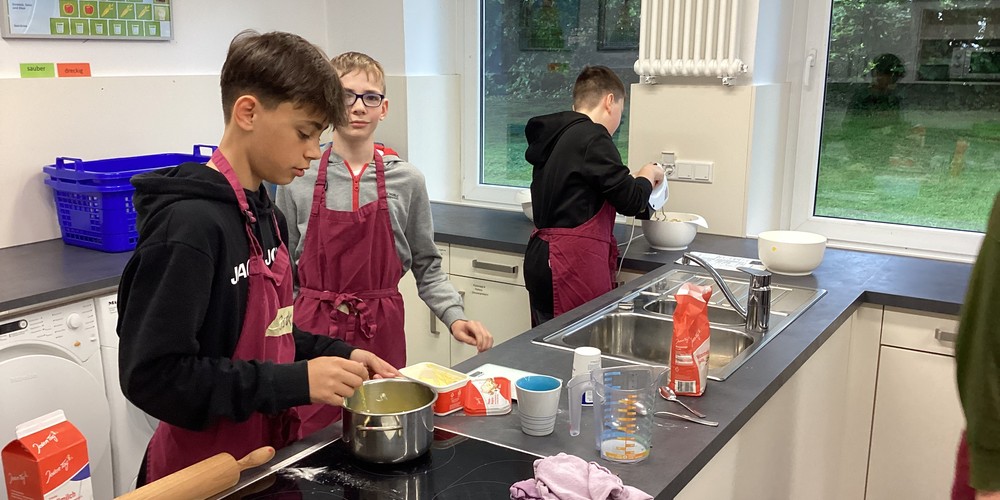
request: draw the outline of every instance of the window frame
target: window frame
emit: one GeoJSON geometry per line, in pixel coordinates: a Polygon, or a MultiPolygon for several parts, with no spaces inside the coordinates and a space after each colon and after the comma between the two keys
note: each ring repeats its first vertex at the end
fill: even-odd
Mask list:
{"type": "Polygon", "coordinates": [[[830,246],[835,247],[964,262],[973,262],[984,239],[983,233],[814,216],[815,207],[819,154],[825,98],[833,0],[809,0],[807,9],[804,45],[801,53],[790,52],[790,68],[803,68],[802,74],[789,79],[800,84],[801,98],[797,109],[790,105],[788,141],[796,145],[794,154],[791,154],[792,190],[783,197],[790,207],[787,219],[788,227],[795,230],[815,232],[827,236],[830,246]],[[809,57],[813,50],[814,66],[808,66],[809,57]]]}
{"type": "Polygon", "coordinates": [[[482,184],[483,157],[483,95],[482,38],[484,34],[484,21],[482,17],[483,4],[482,0],[460,2],[463,10],[462,17],[464,26],[473,26],[477,28],[463,30],[464,35],[462,53],[463,60],[462,99],[463,105],[462,114],[463,132],[461,142],[461,172],[462,184],[461,195],[464,200],[506,205],[520,209],[515,197],[517,192],[523,188],[482,184]]]}

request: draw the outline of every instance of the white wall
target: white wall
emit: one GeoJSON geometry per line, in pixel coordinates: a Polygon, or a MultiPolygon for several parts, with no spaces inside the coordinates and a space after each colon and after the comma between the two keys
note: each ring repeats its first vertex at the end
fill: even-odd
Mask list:
{"type": "Polygon", "coordinates": [[[379,12],[380,22],[344,23],[340,21],[340,10],[331,8],[329,14],[329,44],[331,56],[346,51],[361,51],[381,62],[386,73],[387,97],[390,103],[389,115],[376,132],[376,139],[389,145],[424,173],[430,199],[455,201],[461,198],[460,144],[463,133],[477,133],[473,123],[463,128],[461,121],[461,78],[458,70],[462,55],[459,42],[461,38],[461,0],[424,0],[404,2],[400,0],[376,0],[365,3],[365,9],[379,12]]]}
{"type": "Polygon", "coordinates": [[[795,6],[794,0],[750,0],[742,3],[741,20],[743,27],[740,56],[750,67],[750,73],[738,79],[733,87],[724,87],[718,79],[660,78],[657,85],[638,84],[633,86],[630,106],[629,165],[642,165],[665,150],[675,151],[678,160],[710,161],[714,163],[714,183],[671,182],[666,210],[702,214],[709,223],[708,233],[741,236],[779,227],[782,221],[782,192],[786,185],[786,143],[789,104],[800,95],[790,89],[789,76],[802,68],[791,69],[788,61],[794,32],[795,6]]]}
{"type": "Polygon", "coordinates": [[[327,39],[326,0],[298,0],[291,9],[288,3],[257,0],[218,0],[210,2],[174,2],[175,38],[170,42],[0,39],[0,161],[0,169],[6,194],[0,198],[0,248],[60,237],[51,190],[43,184],[42,166],[53,163],[58,155],[88,160],[169,152],[189,152],[193,143],[215,144],[221,136],[223,120],[217,79],[231,38],[245,28],[292,31],[322,46],[327,39]],[[19,62],[90,62],[94,78],[20,80],[19,62]]]}

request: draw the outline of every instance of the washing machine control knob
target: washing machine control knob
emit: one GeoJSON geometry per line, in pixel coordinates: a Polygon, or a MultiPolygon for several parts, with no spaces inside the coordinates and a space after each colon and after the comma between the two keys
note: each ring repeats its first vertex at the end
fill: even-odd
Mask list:
{"type": "Polygon", "coordinates": [[[82,320],[80,314],[76,313],[72,313],[66,317],[65,323],[67,327],[73,330],[80,328],[82,325],[82,320]]]}

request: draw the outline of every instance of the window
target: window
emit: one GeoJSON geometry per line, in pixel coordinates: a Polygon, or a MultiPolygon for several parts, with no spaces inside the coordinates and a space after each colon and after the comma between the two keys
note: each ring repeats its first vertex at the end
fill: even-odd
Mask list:
{"type": "Polygon", "coordinates": [[[854,0],[814,1],[810,4],[808,32],[828,35],[828,40],[814,39],[806,42],[813,52],[817,69],[810,78],[807,65],[801,109],[800,130],[818,124],[815,131],[800,135],[791,225],[821,232],[835,239],[879,246],[901,246],[912,250],[947,257],[975,254],[995,195],[1000,184],[1000,2],[989,0],[878,1],[854,0]]]}
{"type": "MultiPolygon", "coordinates": [[[[571,91],[576,76],[586,64],[600,64],[612,68],[628,87],[639,80],[632,67],[637,58],[639,8],[640,0],[486,0],[480,4],[480,19],[483,27],[478,72],[481,76],[477,109],[481,110],[478,169],[474,179],[467,175],[465,194],[467,198],[491,201],[512,201],[514,189],[530,186],[531,166],[523,159],[527,143],[523,129],[530,117],[572,109],[571,91]]],[[[622,123],[613,138],[621,151],[623,159],[627,158],[628,124],[628,105],[622,123]]]]}

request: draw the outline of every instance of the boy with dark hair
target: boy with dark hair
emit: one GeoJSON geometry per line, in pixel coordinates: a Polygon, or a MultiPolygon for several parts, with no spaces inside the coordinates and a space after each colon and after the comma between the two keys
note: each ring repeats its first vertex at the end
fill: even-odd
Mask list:
{"type": "Polygon", "coordinates": [[[233,39],[220,77],[225,126],[219,146],[207,164],[188,163],[132,178],[140,241],[122,276],[119,291],[120,380],[124,394],[136,406],[161,421],[149,443],[139,480],[141,486],[222,451],[239,458],[262,446],[282,447],[298,433],[296,406],[317,402],[338,406],[369,376],[397,376],[396,369],[369,352],[354,348],[340,340],[305,333],[292,325],[292,272],[285,241],[288,235],[285,220],[261,187],[262,180],[282,185],[301,175],[320,154],[319,135],[329,124],[345,124],[342,90],[322,51],[295,34],[242,32],[233,39]]]}
{"type": "MultiPolygon", "coordinates": [[[[385,75],[380,63],[364,53],[346,52],[330,61],[344,88],[342,103],[348,107],[348,124],[334,128],[332,141],[315,170],[277,191],[277,205],[289,216],[290,246],[297,267],[298,289],[295,305],[304,318],[302,328],[340,338],[371,351],[398,367],[406,363],[403,299],[397,287],[402,276],[412,269],[421,299],[449,329],[455,339],[484,351],[493,345],[492,335],[481,323],[466,319],[462,299],[441,269],[441,257],[434,243],[431,209],[422,172],[373,139],[378,123],[387,116],[389,103],[385,96],[385,75]]],[[[339,409],[316,405],[303,410],[302,436],[323,427],[339,417],[339,409]]]]}
{"type": "Polygon", "coordinates": [[[531,118],[524,129],[529,144],[524,158],[533,165],[531,192],[535,230],[530,237],[525,255],[525,283],[528,290],[534,325],[547,321],[612,289],[618,253],[613,232],[615,213],[648,219],[651,214],[649,199],[652,189],[663,181],[664,171],[659,165],[652,163],[643,166],[633,178],[611,138],[620,124],[625,101],[625,88],[619,77],[606,66],[588,66],[580,73],[573,88],[574,110],[531,118]]]}

